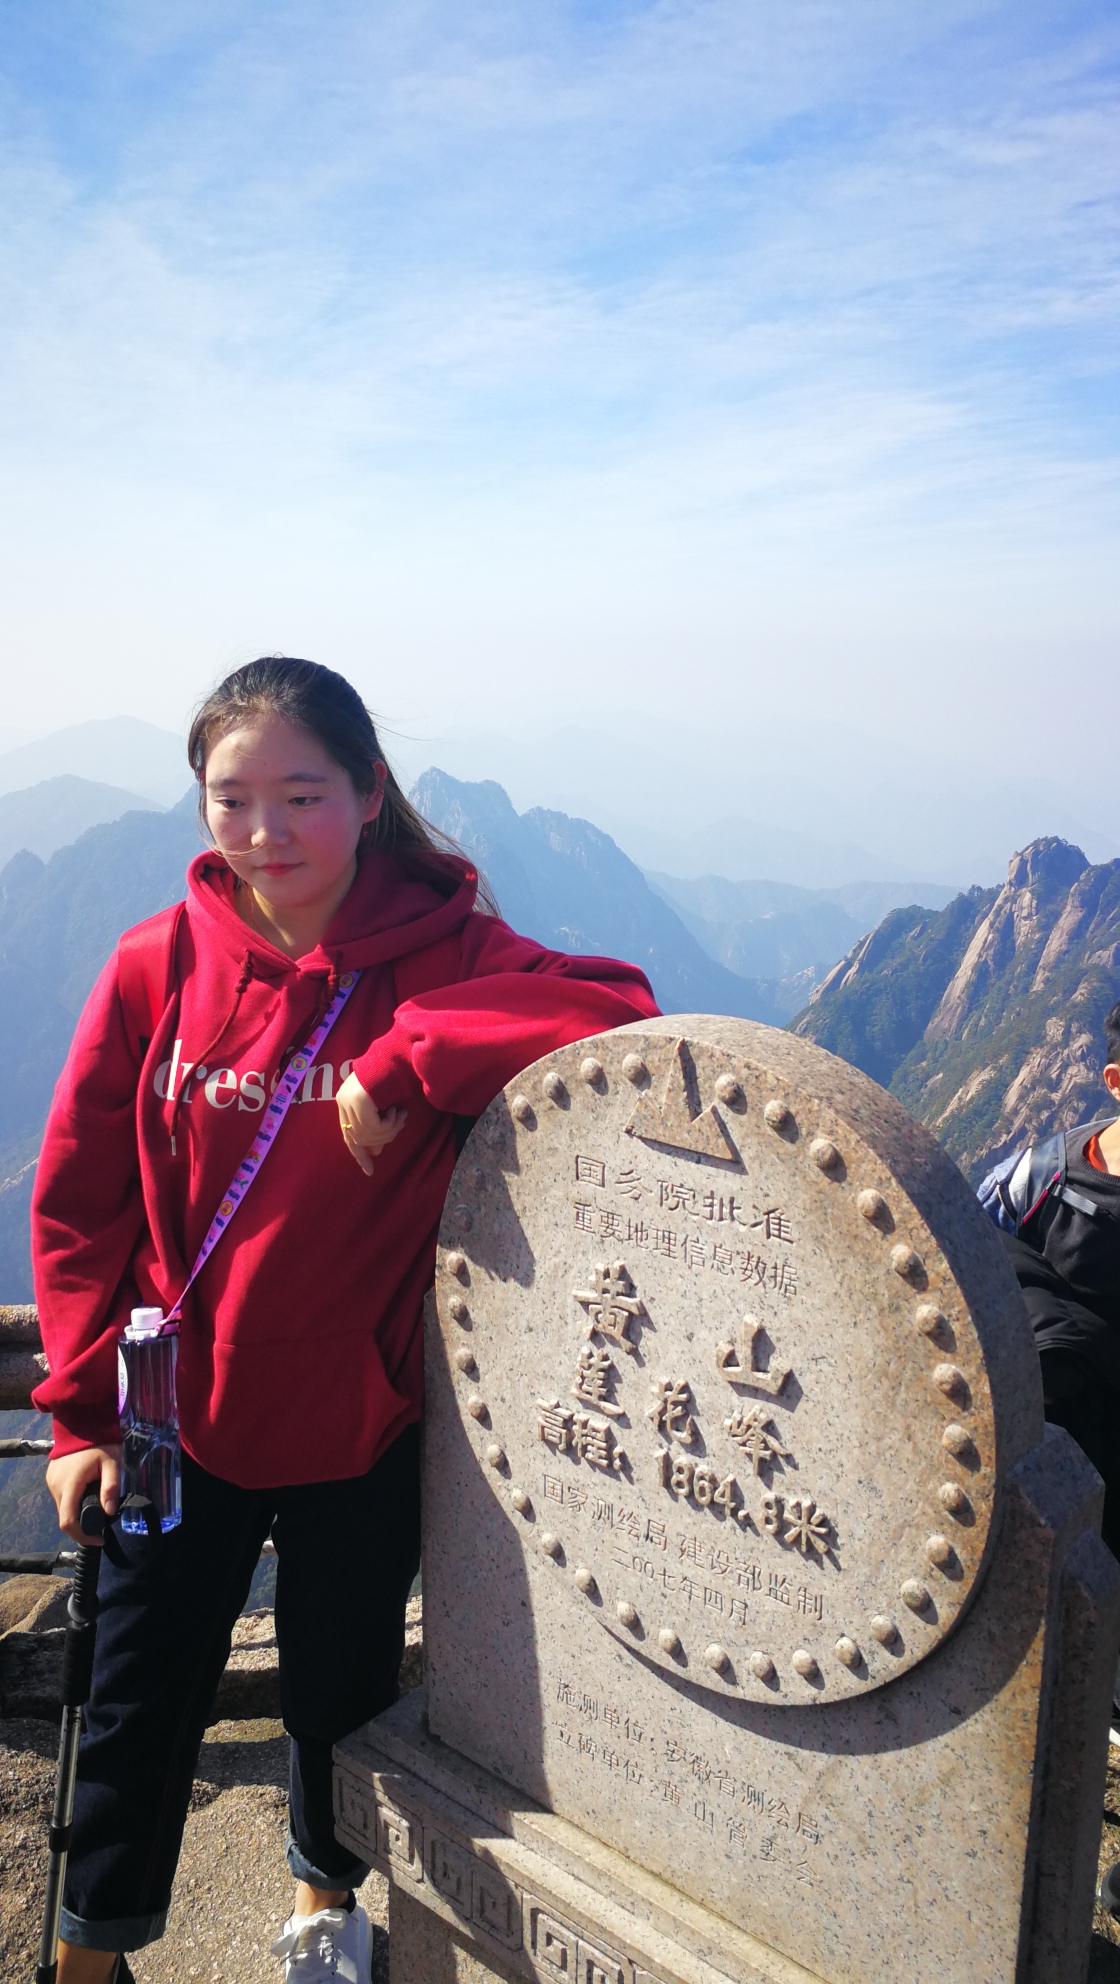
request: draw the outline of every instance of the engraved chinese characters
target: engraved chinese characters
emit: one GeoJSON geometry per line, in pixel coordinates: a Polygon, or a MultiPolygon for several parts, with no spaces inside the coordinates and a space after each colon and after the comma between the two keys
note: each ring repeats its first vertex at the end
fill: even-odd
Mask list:
{"type": "Polygon", "coordinates": [[[932,1234],[867,1137],[787,1078],[780,1084],[744,1055],[703,1040],[630,1031],[560,1053],[524,1072],[483,1118],[459,1169],[474,1168],[473,1204],[458,1179],[449,1197],[436,1290],[440,1319],[464,1427],[535,1568],[641,1657],[717,1693],[783,1705],[826,1702],[877,1688],[922,1659],[952,1627],[970,1598],[985,1558],[993,1511],[995,1453],[987,1369],[975,1323],[932,1234]],[[514,1237],[529,1268],[515,1285],[501,1271],[514,1237]]]}

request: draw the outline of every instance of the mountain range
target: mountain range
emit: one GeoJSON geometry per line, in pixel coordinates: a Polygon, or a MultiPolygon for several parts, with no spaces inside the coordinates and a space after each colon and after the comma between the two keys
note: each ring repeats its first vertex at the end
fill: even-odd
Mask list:
{"type": "MultiPolygon", "coordinates": [[[[774,881],[731,881],[719,875],[704,875],[690,881],[650,872],[645,879],[670,904],[707,952],[730,970],[762,983],[777,1013],[786,1019],[796,1013],[836,960],[890,909],[914,901],[908,885],[869,881],[813,890],[774,881]]],[[[929,907],[940,907],[954,895],[951,889],[927,884],[922,897],[929,907]]]]}
{"type": "Polygon", "coordinates": [[[493,781],[466,783],[432,767],[421,776],[411,796],[422,814],[469,853],[485,873],[507,922],[558,950],[624,957],[646,971],[663,1011],[713,1010],[774,1023],[779,1016],[767,988],[728,969],[704,948],[664,897],[654,892],[640,870],[605,833],[587,821],[537,807],[519,816],[502,787],[493,781]]]}
{"type": "MultiPolygon", "coordinates": [[[[887,1087],[930,1128],[974,1179],[991,1159],[1050,1129],[1106,1111],[1100,1075],[1102,1017],[1120,994],[1120,858],[1093,864],[1076,844],[1052,835],[1035,840],[1013,858],[1003,887],[924,887],[925,903],[906,902],[908,885],[883,877],[810,890],[784,881],[645,874],[602,827],[554,808],[531,807],[521,814],[497,781],[462,781],[432,766],[418,778],[412,797],[432,823],[456,838],[486,872],[507,919],[554,948],[624,956],[643,965],[666,1012],[709,1010],[782,1024],[799,1005],[792,1029],[858,1065],[887,1087]]],[[[92,806],[116,812],[56,849],[20,847],[0,870],[0,1052],[8,1074],[0,1102],[0,1301],[29,1300],[28,1211],[38,1145],[52,1089],[84,998],[122,929],[181,897],[185,867],[200,845],[193,790],[167,811],[133,805],[130,791],[54,770],[48,780],[0,798],[0,820],[23,821],[25,841],[92,806]]],[[[0,1531],[9,1547],[47,1547],[54,1533],[37,1462],[13,1463],[0,1478],[0,1531]]],[[[6,1432],[31,1430],[26,1416],[0,1415],[6,1432]]]]}
{"type": "Polygon", "coordinates": [[[192,783],[182,737],[133,717],[115,716],[72,725],[0,752],[0,794],[17,792],[64,775],[121,788],[160,808],[176,804],[192,783]]]}
{"type": "Polygon", "coordinates": [[[858,1065],[884,1085],[934,1133],[966,1173],[977,1182],[989,1163],[1050,1131],[1112,1112],[1101,1078],[1104,1016],[1120,996],[1120,859],[1092,865],[1079,847],[1055,837],[1043,837],[1012,858],[1003,888],[966,890],[938,913],[899,908],[856,944],[817,988],[792,1029],[858,1065]]]}
{"type": "MultiPolygon", "coordinates": [[[[134,811],[92,828],[45,860],[24,848],[0,872],[0,1052],[10,1073],[0,1104],[0,1300],[17,1301],[31,1298],[27,1224],[35,1157],[50,1096],[84,998],[122,929],[181,897],[185,867],[200,845],[193,791],[168,812],[134,811]]],[[[665,899],[607,836],[589,823],[537,808],[520,817],[497,784],[467,785],[432,768],[421,779],[413,797],[435,824],[455,836],[485,869],[508,921],[556,949],[624,956],[643,965],[665,1010],[714,1010],[774,1022],[783,1017],[768,985],[739,976],[708,952],[665,899]]],[[[15,796],[34,812],[37,790],[15,796]]]]}
{"type": "Polygon", "coordinates": [[[869,880],[896,882],[906,891],[898,900],[939,908],[945,897],[928,894],[930,885],[998,884],[1010,851],[1044,835],[1062,836],[1086,848],[1095,862],[1120,856],[1120,837],[1105,785],[1053,764],[1042,777],[1029,765],[955,761],[915,732],[908,749],[873,732],[873,711],[864,713],[869,728],[819,721],[799,702],[796,683],[764,685],[744,716],[712,706],[706,697],[703,663],[681,673],[680,693],[663,713],[636,698],[627,709],[602,708],[592,721],[563,721],[563,686],[558,684],[556,724],[518,734],[456,729],[418,745],[406,736],[385,737],[412,780],[432,761],[463,781],[497,780],[519,812],[536,805],[590,819],[643,869],[690,879],[710,875],[832,889],[869,880]]]}
{"type": "Polygon", "coordinates": [[[28,789],[0,792],[0,869],[17,852],[24,849],[45,858],[72,842],[92,826],[117,819],[129,810],[151,809],[154,802],[138,793],[65,773],[45,780],[28,789]]]}

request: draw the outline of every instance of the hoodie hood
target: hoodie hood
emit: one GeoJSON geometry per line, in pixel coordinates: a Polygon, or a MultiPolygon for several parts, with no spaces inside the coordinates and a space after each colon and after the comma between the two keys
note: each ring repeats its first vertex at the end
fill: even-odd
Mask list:
{"type": "Polygon", "coordinates": [[[433,883],[407,877],[393,856],[374,850],[363,855],[355,880],[319,945],[299,959],[292,959],[243,921],[234,902],[235,876],[226,862],[214,851],[205,851],[191,862],[187,872],[188,914],[206,945],[217,943],[243,975],[269,980],[324,974],[333,981],[342,970],[357,970],[394,961],[460,931],[474,909],[478,888],[478,873],[469,865],[451,895],[444,895],[433,883]]]}

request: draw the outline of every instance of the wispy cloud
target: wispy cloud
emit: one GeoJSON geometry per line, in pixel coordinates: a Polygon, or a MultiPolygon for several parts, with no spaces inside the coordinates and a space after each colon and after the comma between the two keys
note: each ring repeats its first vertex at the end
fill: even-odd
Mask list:
{"type": "MultiPolygon", "coordinates": [[[[104,612],[90,547],[116,533],[119,583],[135,588],[135,670],[163,605],[184,627],[173,694],[199,645],[220,656],[273,600],[279,621],[319,624],[354,649],[364,620],[398,635],[411,595],[433,700],[449,693],[448,642],[472,657],[476,695],[500,698],[527,642],[546,661],[579,629],[588,685],[622,687],[636,650],[659,681],[685,629],[701,627],[724,684],[743,683],[743,623],[778,645],[827,699],[822,635],[873,690],[913,615],[913,647],[951,634],[947,592],[963,585],[961,667],[975,675],[979,627],[992,662],[986,722],[1001,710],[998,668],[1011,648],[1044,672],[1040,628],[1060,625],[1064,595],[1094,668],[1107,604],[1103,545],[1115,514],[1119,25],[1112,10],[957,0],[931,11],[881,0],[507,5],[190,5],[24,8],[6,0],[0,171],[4,484],[26,575],[9,601],[9,637],[61,672],[72,619],[104,612]],[[41,574],[61,549],[75,577],[75,598],[43,606],[41,574]],[[167,540],[192,542],[191,576],[176,578],[167,540]]],[[[129,618],[115,605],[114,650],[129,618]]]]}

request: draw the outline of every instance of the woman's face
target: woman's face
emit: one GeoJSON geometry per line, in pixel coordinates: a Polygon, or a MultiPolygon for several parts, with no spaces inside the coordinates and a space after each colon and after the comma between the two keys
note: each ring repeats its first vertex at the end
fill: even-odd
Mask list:
{"type": "Polygon", "coordinates": [[[276,910],[311,909],[352,881],[362,825],[378,816],[383,798],[384,763],[377,761],[377,788],[367,797],[360,796],[347,773],[311,734],[272,712],[263,712],[219,738],[209,751],[205,771],[205,805],[207,822],[216,845],[235,874],[276,910]]]}

